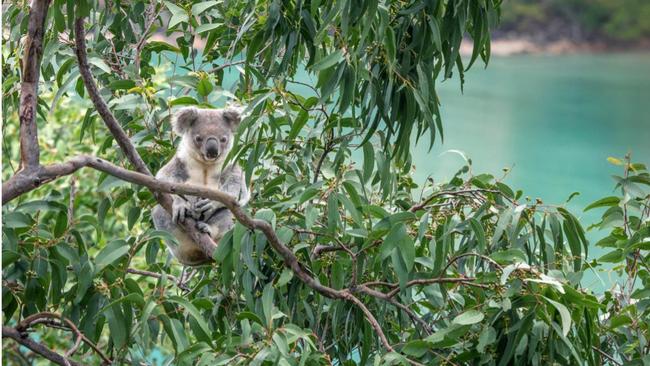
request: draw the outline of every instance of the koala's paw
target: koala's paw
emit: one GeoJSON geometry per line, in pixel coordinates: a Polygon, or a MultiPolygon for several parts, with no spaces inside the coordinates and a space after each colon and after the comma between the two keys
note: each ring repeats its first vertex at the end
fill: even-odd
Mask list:
{"type": "Polygon", "coordinates": [[[211,236],[212,236],[212,229],[209,224],[208,224],[204,222],[197,222],[196,227],[200,232],[205,233],[211,236]]]}
{"type": "Polygon", "coordinates": [[[189,202],[182,200],[177,200],[173,202],[172,209],[172,221],[175,223],[184,223],[186,219],[191,216],[192,212],[192,208],[189,202]]]}
{"type": "Polygon", "coordinates": [[[212,216],[216,211],[225,206],[219,202],[206,199],[200,199],[195,203],[194,208],[195,212],[197,213],[206,220],[212,216]]]}

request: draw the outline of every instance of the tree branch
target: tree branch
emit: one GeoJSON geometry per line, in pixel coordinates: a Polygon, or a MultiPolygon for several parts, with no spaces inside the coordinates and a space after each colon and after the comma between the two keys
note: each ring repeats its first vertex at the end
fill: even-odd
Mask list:
{"type": "Polygon", "coordinates": [[[422,326],[427,335],[432,335],[432,330],[430,324],[425,321],[421,318],[412,310],[405,304],[403,304],[391,297],[388,301],[396,307],[400,309],[406,313],[411,319],[415,326],[419,325],[422,326]]]}
{"type": "Polygon", "coordinates": [[[73,346],[65,353],[65,357],[67,358],[74,354],[81,344],[82,338],[82,334],[74,324],[68,319],[64,318],[58,314],[47,312],[40,312],[27,317],[22,321],[18,325],[16,328],[19,332],[23,332],[30,328],[34,324],[41,320],[48,319],[60,319],[65,322],[68,327],[74,332],[76,336],[76,340],[73,346]]]}
{"type": "Polygon", "coordinates": [[[151,175],[151,173],[132,143],[128,136],[114,116],[101,96],[93,78],[87,59],[84,24],[84,18],[77,18],[75,25],[75,51],[79,66],[79,71],[90,98],[98,113],[113,136],[123,152],[139,173],[151,175]]]}
{"type": "MultiPolygon", "coordinates": [[[[113,361],[94,343],[82,333],[80,333],[81,340],[87,345],[102,358],[104,362],[103,365],[110,365],[113,361]]],[[[33,325],[42,324],[48,327],[69,331],[74,331],[74,330],[62,323],[58,322],[48,319],[42,319],[37,321],[33,322],[33,325]]]]}
{"type": "Polygon", "coordinates": [[[458,260],[465,257],[470,256],[478,257],[487,261],[494,265],[494,266],[500,270],[503,270],[503,267],[498,263],[492,259],[485,255],[484,255],[477,253],[472,252],[468,253],[464,253],[452,258],[443,269],[440,274],[445,274],[448,268],[458,260]]]}
{"type": "MultiPolygon", "coordinates": [[[[380,281],[371,281],[359,285],[356,290],[358,290],[372,296],[386,300],[393,298],[400,290],[399,283],[391,283],[380,281]],[[386,293],[370,289],[370,286],[386,286],[392,289],[386,293]]],[[[426,285],[440,283],[458,283],[480,287],[488,287],[482,284],[473,283],[476,279],[472,277],[458,277],[460,278],[451,277],[447,278],[443,277],[437,277],[435,278],[428,278],[411,280],[405,284],[405,288],[411,287],[417,285],[426,285]]]]}
{"type": "Polygon", "coordinates": [[[22,76],[19,113],[20,127],[20,140],[21,170],[28,171],[36,168],[40,165],[38,138],[38,129],[36,121],[38,98],[38,84],[40,76],[40,68],[43,51],[43,43],[44,27],[50,0],[34,0],[29,13],[28,33],[25,40],[24,53],[22,61],[22,76]]]}
{"type": "MultiPolygon", "coordinates": [[[[197,185],[173,183],[159,180],[152,176],[128,170],[115,165],[103,159],[84,155],[80,155],[60,164],[55,164],[41,168],[37,179],[42,182],[48,182],[62,176],[71,174],[83,167],[90,167],[114,176],[128,182],[144,186],[153,191],[195,196],[220,202],[230,210],[235,218],[243,225],[252,230],[260,230],[266,237],[271,246],[283,259],[285,266],[291,269],[298,278],[308,286],[322,295],[332,299],[340,299],[348,301],[360,308],[386,348],[389,352],[393,350],[379,324],[367,307],[348,290],[337,290],[323,285],[305,270],[291,249],[284,245],[280,240],[271,225],[266,221],[251,218],[240,206],[236,198],[220,191],[197,185]]],[[[14,197],[19,195],[17,191],[25,193],[33,189],[24,189],[29,184],[21,185],[22,175],[17,175],[3,185],[3,196],[14,197]]]]}
{"type": "Polygon", "coordinates": [[[56,364],[64,366],[82,366],[82,364],[72,360],[70,360],[63,356],[53,351],[44,345],[29,338],[27,335],[20,332],[16,329],[8,326],[2,326],[2,338],[11,338],[21,345],[26,347],[36,353],[56,364]]]}

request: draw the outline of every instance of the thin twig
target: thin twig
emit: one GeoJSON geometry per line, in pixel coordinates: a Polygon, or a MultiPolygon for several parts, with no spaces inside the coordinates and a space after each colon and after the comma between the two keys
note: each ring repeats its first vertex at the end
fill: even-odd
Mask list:
{"type": "Polygon", "coordinates": [[[479,192],[484,192],[491,193],[500,194],[501,192],[497,190],[485,189],[463,189],[465,190],[447,191],[442,191],[434,193],[426,199],[420,203],[412,206],[408,211],[411,212],[415,212],[420,210],[424,208],[436,198],[445,195],[455,196],[458,195],[469,194],[479,192]]]}
{"type": "Polygon", "coordinates": [[[410,317],[412,321],[416,327],[419,323],[428,335],[432,334],[432,330],[430,324],[425,321],[421,318],[412,310],[406,305],[401,303],[393,298],[390,298],[388,301],[396,307],[400,309],[406,313],[410,317]]]}
{"type": "Polygon", "coordinates": [[[595,346],[592,346],[593,351],[594,350],[607,359],[613,363],[618,366],[622,366],[623,364],[614,359],[614,358],[600,349],[595,346]]]}
{"type": "Polygon", "coordinates": [[[349,286],[352,288],[356,286],[357,278],[357,254],[353,252],[353,251],[334,235],[298,228],[292,227],[291,229],[298,233],[310,234],[316,236],[320,236],[329,238],[335,241],[338,245],[323,245],[317,244],[312,251],[311,258],[318,258],[321,254],[334,251],[344,251],[350,256],[352,263],[351,285],[349,286]]]}
{"type": "Polygon", "coordinates": [[[234,61],[226,63],[223,64],[206,71],[208,73],[215,73],[227,68],[246,63],[246,60],[241,60],[237,61],[234,61]]]}
{"type": "Polygon", "coordinates": [[[155,8],[157,5],[157,1],[156,1],[149,4],[149,5],[145,11],[144,28],[141,35],[141,38],[138,42],[135,47],[135,58],[134,62],[136,73],[136,75],[140,76],[141,57],[141,53],[144,46],[147,38],[147,34],[151,28],[161,11],[163,7],[161,7],[156,13],[155,8]]]}
{"type": "MultiPolygon", "coordinates": [[[[110,358],[100,350],[98,346],[88,338],[82,333],[81,334],[81,339],[95,352],[103,359],[105,364],[111,364],[112,362],[110,358]]],[[[62,323],[61,325],[61,329],[68,330],[73,330],[65,326],[62,323]]],[[[52,325],[46,323],[45,325],[50,326],[52,325]]]]}
{"type": "Polygon", "coordinates": [[[126,272],[129,273],[144,276],[160,279],[164,276],[171,280],[176,286],[185,291],[190,291],[190,288],[184,283],[180,280],[175,277],[175,276],[153,272],[131,268],[127,268],[126,272]]]}
{"type": "Polygon", "coordinates": [[[465,257],[469,256],[473,256],[481,258],[491,263],[500,270],[504,269],[503,268],[502,266],[492,259],[485,255],[484,255],[477,253],[471,252],[469,253],[464,253],[452,258],[443,269],[440,273],[444,275],[449,267],[458,260],[465,257]]]}
{"type": "Polygon", "coordinates": [[[68,209],[67,211],[68,227],[71,227],[73,222],[74,217],[74,204],[76,192],[76,180],[75,176],[72,176],[70,180],[69,196],[69,200],[68,209]]]}

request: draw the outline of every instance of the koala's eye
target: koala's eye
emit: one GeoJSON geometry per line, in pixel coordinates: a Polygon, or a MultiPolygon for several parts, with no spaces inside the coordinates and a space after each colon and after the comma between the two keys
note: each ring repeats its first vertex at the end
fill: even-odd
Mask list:
{"type": "Polygon", "coordinates": [[[202,142],[203,138],[199,135],[198,135],[196,136],[195,137],[195,141],[198,143],[202,142]]]}
{"type": "Polygon", "coordinates": [[[221,137],[220,138],[220,142],[225,143],[227,141],[227,137],[223,136],[221,137]]]}

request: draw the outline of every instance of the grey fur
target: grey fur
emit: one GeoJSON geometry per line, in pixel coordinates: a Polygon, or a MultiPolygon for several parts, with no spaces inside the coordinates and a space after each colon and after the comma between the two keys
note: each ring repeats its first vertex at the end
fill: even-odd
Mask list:
{"type": "Polygon", "coordinates": [[[174,130],[178,135],[184,134],[192,125],[196,121],[198,117],[199,113],[198,109],[194,107],[186,107],[179,110],[175,115],[174,119],[172,123],[174,130]]]}
{"type": "MultiPolygon", "coordinates": [[[[240,120],[239,114],[234,110],[208,110],[191,107],[182,109],[175,115],[174,128],[177,133],[181,131],[182,141],[177,150],[175,156],[155,174],[158,179],[172,182],[198,184],[221,190],[237,198],[240,205],[245,205],[250,197],[242,170],[236,165],[222,167],[222,163],[231,148],[235,129],[240,120]],[[219,140],[219,153],[217,159],[210,159],[205,150],[205,142],[209,139],[219,140]]],[[[173,194],[173,214],[171,215],[160,206],[153,207],[152,216],[156,229],[170,231],[176,238],[179,244],[166,243],[169,249],[180,262],[186,265],[197,265],[211,261],[198,247],[177,225],[189,216],[196,221],[198,229],[211,235],[217,243],[234,224],[232,213],[219,202],[190,196],[182,197],[173,194]]]]}
{"type": "Polygon", "coordinates": [[[175,157],[174,157],[170,163],[172,164],[171,170],[173,175],[174,175],[175,180],[179,181],[180,182],[184,182],[188,180],[189,179],[189,175],[186,168],[185,163],[181,160],[175,157]]]}
{"type": "Polygon", "coordinates": [[[241,120],[241,118],[239,110],[235,108],[226,108],[223,112],[223,116],[226,122],[234,129],[240,124],[241,120]]]}

